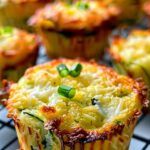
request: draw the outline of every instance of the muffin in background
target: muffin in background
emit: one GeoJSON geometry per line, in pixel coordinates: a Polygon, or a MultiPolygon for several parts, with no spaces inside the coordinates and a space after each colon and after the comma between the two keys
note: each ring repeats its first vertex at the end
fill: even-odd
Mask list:
{"type": "Polygon", "coordinates": [[[114,67],[115,67],[117,71],[123,74],[126,74],[134,78],[142,78],[145,82],[149,89],[150,87],[150,70],[149,66],[150,62],[150,30],[133,30],[128,36],[127,38],[124,38],[120,36],[114,37],[110,46],[109,52],[112,58],[114,67]]]}
{"type": "Polygon", "coordinates": [[[6,79],[14,81],[17,81],[23,74],[27,67],[34,65],[35,63],[38,51],[38,42],[37,38],[34,34],[30,34],[25,31],[12,27],[8,26],[6,27],[0,27],[0,86],[1,84],[2,79],[6,79]]]}
{"type": "Polygon", "coordinates": [[[142,16],[142,11],[140,11],[141,4],[140,0],[102,0],[106,3],[110,5],[112,5],[118,7],[120,10],[120,16],[119,14],[117,21],[119,26],[120,25],[128,25],[133,24],[139,21],[139,20],[142,16]]]}
{"type": "Polygon", "coordinates": [[[109,34],[114,26],[116,16],[119,16],[119,11],[116,7],[107,5],[103,2],[97,1],[77,1],[69,3],[60,1],[59,2],[55,2],[47,5],[42,9],[35,13],[35,15],[29,20],[29,24],[35,28],[41,37],[44,44],[46,48],[48,56],[52,58],[63,57],[74,58],[78,57],[89,58],[98,58],[103,54],[104,48],[107,44],[107,38],[109,34]]]}
{"type": "Polygon", "coordinates": [[[29,28],[27,25],[27,21],[30,16],[34,14],[35,11],[39,8],[43,7],[49,0],[0,0],[0,26],[13,26],[26,29],[30,29],[29,28]]]}
{"type": "Polygon", "coordinates": [[[150,0],[143,0],[142,3],[142,9],[147,16],[150,17],[150,0]]]}
{"type": "Polygon", "coordinates": [[[139,83],[125,76],[119,75],[111,69],[103,66],[100,66],[93,62],[86,62],[75,60],[60,59],[31,68],[26,71],[25,75],[21,78],[17,84],[12,84],[9,90],[9,98],[7,102],[8,116],[9,117],[14,119],[16,129],[20,145],[20,149],[25,150],[39,149],[42,150],[59,150],[63,149],[66,150],[70,149],[79,150],[83,149],[86,150],[95,150],[99,149],[108,150],[127,150],[129,145],[133,130],[137,120],[141,113],[141,109],[145,106],[146,100],[146,95],[143,83],[139,83]]]}

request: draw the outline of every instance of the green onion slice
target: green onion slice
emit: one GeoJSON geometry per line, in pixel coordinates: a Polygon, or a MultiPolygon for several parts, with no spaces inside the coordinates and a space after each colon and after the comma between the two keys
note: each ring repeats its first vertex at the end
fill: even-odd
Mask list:
{"type": "Polygon", "coordinates": [[[72,69],[71,67],[69,74],[71,75],[69,76],[75,77],[79,76],[82,70],[82,65],[78,63],[78,64],[72,66],[72,69]]]}
{"type": "Polygon", "coordinates": [[[69,73],[69,71],[66,65],[65,64],[61,64],[57,66],[57,71],[58,71],[60,76],[62,77],[66,77],[69,73]]]}
{"type": "Polygon", "coordinates": [[[92,98],[91,102],[92,100],[92,105],[97,105],[100,113],[104,116],[106,116],[106,113],[103,108],[101,104],[98,100],[99,99],[93,98],[92,98]]]}
{"type": "Polygon", "coordinates": [[[61,85],[60,87],[59,85],[58,92],[59,94],[65,97],[70,98],[70,99],[74,97],[76,92],[75,88],[69,87],[70,86],[61,85]]]}

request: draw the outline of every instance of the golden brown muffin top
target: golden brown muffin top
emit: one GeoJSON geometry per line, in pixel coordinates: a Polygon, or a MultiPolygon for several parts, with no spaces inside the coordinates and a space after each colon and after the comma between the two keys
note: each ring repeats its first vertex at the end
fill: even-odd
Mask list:
{"type": "Polygon", "coordinates": [[[150,0],[146,0],[142,3],[143,5],[142,4],[142,9],[149,17],[150,15],[150,0]]]}
{"type": "Polygon", "coordinates": [[[60,59],[28,69],[24,76],[18,83],[11,86],[9,99],[7,105],[9,112],[9,117],[13,117],[15,121],[20,120],[27,125],[33,127],[41,126],[41,122],[44,123],[46,129],[54,130],[58,134],[66,134],[77,135],[83,133],[85,140],[91,140],[103,138],[105,139],[109,134],[117,134],[127,123],[131,122],[139,115],[144,104],[146,102],[142,83],[139,83],[125,76],[119,75],[109,68],[92,63],[75,60],[60,59]],[[67,66],[69,75],[61,71],[66,71],[67,66]],[[76,77],[75,74],[79,70],[81,71],[76,77]],[[114,133],[112,129],[116,129],[114,133]],[[78,65],[78,68],[74,67],[78,65]]]}
{"type": "Polygon", "coordinates": [[[119,61],[124,62],[128,64],[135,62],[135,63],[139,63],[139,64],[147,59],[149,60],[150,58],[150,30],[133,30],[128,36],[127,38],[124,38],[120,36],[114,37],[114,38],[111,44],[110,51],[111,54],[116,61],[119,61]]]}
{"type": "Polygon", "coordinates": [[[44,8],[40,10],[30,19],[29,24],[43,28],[59,30],[80,30],[84,29],[87,30],[91,30],[94,28],[98,27],[104,23],[104,22],[108,21],[119,14],[119,10],[115,7],[99,1],[89,1],[86,0],[82,1],[78,1],[70,3],[64,2],[56,2],[49,4],[44,8]]]}
{"type": "Polygon", "coordinates": [[[1,27],[0,30],[0,67],[1,69],[4,67],[11,65],[13,65],[22,61],[30,54],[34,52],[37,48],[38,45],[36,36],[33,34],[27,33],[27,32],[16,28],[10,27],[1,27]]]}

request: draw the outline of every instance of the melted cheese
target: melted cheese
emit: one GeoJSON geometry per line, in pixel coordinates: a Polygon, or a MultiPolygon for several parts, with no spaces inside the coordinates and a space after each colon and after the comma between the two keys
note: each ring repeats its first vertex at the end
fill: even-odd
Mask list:
{"type": "Polygon", "coordinates": [[[133,89],[134,81],[126,77],[118,75],[111,70],[104,67],[100,67],[94,64],[86,63],[82,63],[83,69],[80,75],[76,78],[69,76],[62,78],[59,74],[56,69],[57,65],[61,63],[65,63],[69,69],[75,63],[79,61],[62,60],[60,61],[56,61],[32,68],[27,71],[25,75],[18,83],[13,85],[11,89],[10,97],[8,103],[8,108],[11,108],[9,113],[15,115],[16,111],[19,118],[21,115],[21,119],[25,124],[29,124],[30,126],[34,126],[33,121],[32,124],[28,118],[27,114],[23,120],[23,111],[27,111],[34,114],[40,118],[45,122],[55,119],[61,119],[62,121],[60,126],[60,130],[71,130],[74,128],[81,127],[85,129],[85,130],[98,129],[100,130],[103,126],[113,123],[119,120],[123,122],[136,110],[141,110],[141,103],[136,92],[133,89]],[[59,95],[57,91],[60,85],[66,85],[75,88],[76,92],[75,96],[71,99],[64,97],[59,95]],[[105,113],[105,116],[99,109],[98,105],[92,105],[91,98],[95,98],[100,102],[101,106],[105,113]],[[47,111],[43,112],[43,107],[50,108],[54,108],[57,112],[47,111]]]}

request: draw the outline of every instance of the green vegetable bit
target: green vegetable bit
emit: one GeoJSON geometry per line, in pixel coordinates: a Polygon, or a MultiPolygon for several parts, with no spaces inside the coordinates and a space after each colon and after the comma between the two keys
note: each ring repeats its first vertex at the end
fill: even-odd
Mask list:
{"type": "Polygon", "coordinates": [[[70,73],[69,71],[70,76],[74,77],[78,77],[80,74],[82,70],[82,65],[78,63],[78,64],[72,66],[72,68],[70,69],[70,73]]]}
{"type": "Polygon", "coordinates": [[[57,71],[58,71],[60,76],[62,77],[66,77],[69,73],[69,71],[66,65],[65,64],[61,64],[57,66],[57,71]]]}
{"type": "Polygon", "coordinates": [[[90,100],[92,101],[92,105],[94,105],[98,106],[99,112],[104,116],[106,116],[106,113],[103,108],[101,104],[98,100],[99,99],[93,98],[90,100]]]}
{"type": "Polygon", "coordinates": [[[29,116],[34,118],[43,123],[44,123],[44,121],[38,117],[31,113],[27,112],[23,112],[23,114],[29,115],[29,116]]]}
{"type": "Polygon", "coordinates": [[[124,124],[120,121],[118,119],[115,123],[118,125],[122,125],[124,124]]]}
{"type": "Polygon", "coordinates": [[[89,4],[86,2],[79,1],[78,3],[77,1],[77,7],[80,9],[85,10],[89,9],[89,4]]]}
{"type": "Polygon", "coordinates": [[[58,92],[59,94],[67,98],[71,98],[70,99],[74,97],[76,93],[76,92],[75,88],[69,87],[70,86],[61,85],[60,87],[59,85],[58,92]]]}
{"type": "Polygon", "coordinates": [[[7,34],[11,34],[13,32],[13,28],[8,26],[1,28],[0,31],[0,35],[7,34]]]}
{"type": "Polygon", "coordinates": [[[53,134],[51,131],[47,131],[49,132],[45,135],[45,138],[42,142],[43,145],[45,150],[47,150],[50,149],[48,150],[53,149],[52,142],[53,144],[53,136],[52,138],[53,134]]]}

